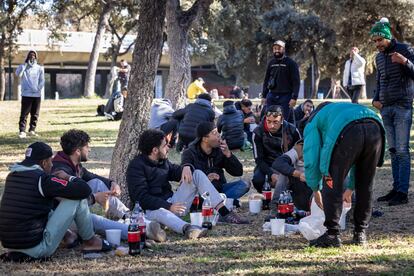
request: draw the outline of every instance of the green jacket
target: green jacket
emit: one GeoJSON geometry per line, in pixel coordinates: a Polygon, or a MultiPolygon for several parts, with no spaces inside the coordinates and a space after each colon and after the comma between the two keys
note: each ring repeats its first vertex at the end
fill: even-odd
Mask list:
{"type": "MultiPolygon", "coordinates": [[[[304,133],[304,162],[306,181],[308,186],[314,191],[322,189],[322,176],[329,176],[329,171],[331,155],[337,139],[344,127],[353,121],[365,118],[371,118],[379,122],[382,128],[382,135],[384,136],[384,129],[381,118],[372,110],[362,105],[347,103],[330,103],[324,107],[312,118],[305,128],[304,133]]],[[[378,166],[382,165],[384,160],[385,138],[383,139],[382,151],[378,166]]],[[[353,189],[354,185],[354,173],[352,167],[350,175],[351,177],[348,188],[353,189]]]]}

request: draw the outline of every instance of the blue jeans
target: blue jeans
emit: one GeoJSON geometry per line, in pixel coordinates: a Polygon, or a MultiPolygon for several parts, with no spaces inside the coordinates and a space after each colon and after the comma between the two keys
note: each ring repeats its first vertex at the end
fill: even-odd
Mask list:
{"type": "Polygon", "coordinates": [[[247,193],[250,189],[250,184],[242,180],[238,180],[240,181],[229,182],[224,184],[222,188],[223,193],[225,194],[227,198],[232,198],[236,200],[238,199],[247,193]]]}
{"type": "Polygon", "coordinates": [[[37,246],[27,249],[11,249],[11,251],[18,251],[26,254],[34,258],[50,257],[54,253],[65,235],[66,231],[73,222],[75,222],[80,236],[83,240],[89,240],[95,235],[93,228],[92,219],[86,199],[82,200],[77,200],[63,199],[55,210],[50,212],[46,226],[43,233],[43,239],[37,246]]]}
{"type": "Polygon", "coordinates": [[[412,122],[412,107],[404,107],[396,105],[391,106],[385,106],[380,110],[386,132],[386,137],[391,158],[392,172],[394,182],[393,183],[393,189],[399,192],[408,193],[410,177],[411,162],[410,160],[409,145],[410,133],[412,122]]]}

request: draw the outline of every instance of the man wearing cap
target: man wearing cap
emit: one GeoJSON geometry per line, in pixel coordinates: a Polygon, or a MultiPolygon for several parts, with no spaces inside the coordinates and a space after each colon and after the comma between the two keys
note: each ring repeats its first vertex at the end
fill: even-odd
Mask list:
{"type": "Polygon", "coordinates": [[[75,222],[83,242],[83,252],[90,252],[107,251],[111,249],[111,245],[106,241],[95,236],[91,216],[86,199],[90,196],[91,190],[87,183],[80,178],[70,176],[62,171],[57,171],[51,176],[52,160],[52,149],[46,143],[37,142],[32,144],[27,148],[24,161],[11,166],[11,171],[6,179],[4,192],[0,206],[0,240],[3,246],[11,251],[2,256],[2,259],[18,261],[45,258],[50,257],[56,250],[70,225],[75,222]],[[60,201],[57,208],[53,210],[54,202],[58,197],[60,201]]]}
{"type": "MultiPolygon", "coordinates": [[[[229,149],[227,145],[226,140],[222,140],[214,123],[208,122],[198,124],[197,129],[197,139],[183,152],[181,162],[183,164],[190,164],[196,169],[203,171],[214,186],[219,192],[226,194],[227,197],[237,200],[249,191],[250,187],[250,184],[242,180],[231,182],[227,182],[225,177],[224,170],[231,175],[237,177],[241,177],[243,174],[243,166],[237,158],[229,149]]],[[[236,221],[244,219],[238,217],[233,218],[236,221]]]]}
{"type": "Polygon", "coordinates": [[[207,90],[204,88],[203,83],[204,85],[204,80],[200,77],[190,84],[187,89],[187,95],[188,99],[194,99],[199,95],[203,93],[207,93],[207,90]]]}
{"type": "Polygon", "coordinates": [[[377,87],[373,102],[373,106],[380,110],[386,132],[387,140],[390,154],[393,179],[393,186],[391,191],[384,196],[378,198],[378,201],[387,201],[390,206],[408,203],[408,195],[411,166],[411,162],[409,148],[410,132],[412,123],[412,108],[414,88],[414,49],[408,45],[399,42],[392,38],[390,24],[387,18],[383,18],[373,26],[370,32],[372,39],[376,46],[379,52],[376,57],[377,75],[377,87]]]}
{"type": "Polygon", "coordinates": [[[359,98],[361,91],[363,85],[365,85],[365,66],[366,62],[364,58],[359,54],[359,49],[356,47],[352,47],[350,53],[350,59],[346,61],[343,75],[343,79],[342,84],[346,89],[351,98],[352,103],[358,103],[359,98]]]}
{"type": "Polygon", "coordinates": [[[283,114],[285,118],[289,118],[289,108],[295,108],[300,86],[300,77],[298,64],[289,57],[285,55],[285,43],[279,39],[273,43],[273,57],[268,64],[263,84],[262,97],[262,102],[266,101],[266,106],[268,107],[272,105],[280,105],[283,110],[283,114]]]}
{"type": "Polygon", "coordinates": [[[26,138],[26,123],[28,114],[30,113],[29,135],[34,136],[38,136],[35,130],[36,128],[40,110],[41,96],[41,92],[44,87],[45,80],[44,77],[44,68],[37,63],[37,52],[31,49],[28,53],[24,64],[21,64],[16,70],[16,75],[20,78],[21,90],[21,109],[19,123],[19,138],[26,138]]]}
{"type": "Polygon", "coordinates": [[[262,192],[262,191],[266,175],[272,186],[276,186],[272,204],[274,204],[280,193],[285,189],[286,181],[279,177],[277,171],[272,168],[272,164],[275,160],[275,159],[291,149],[297,141],[301,139],[301,136],[297,128],[292,124],[284,120],[282,109],[280,106],[273,105],[268,107],[264,118],[259,126],[254,130],[252,138],[253,140],[253,152],[256,164],[252,181],[254,186],[258,192],[262,192]]]}

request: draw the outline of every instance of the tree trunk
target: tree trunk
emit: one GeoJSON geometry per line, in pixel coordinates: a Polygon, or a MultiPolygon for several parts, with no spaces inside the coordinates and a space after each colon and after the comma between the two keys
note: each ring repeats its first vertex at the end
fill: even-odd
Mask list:
{"type": "Polygon", "coordinates": [[[166,0],[142,0],[140,6],[140,14],[137,31],[138,35],[134,49],[131,76],[128,89],[129,92],[116,144],[113,153],[110,174],[110,178],[121,185],[123,193],[121,197],[122,201],[129,205],[130,200],[126,183],[126,171],[130,162],[138,153],[138,141],[141,134],[147,127],[151,103],[153,98],[154,84],[162,48],[164,19],[165,21],[166,0]]]}
{"type": "Polygon", "coordinates": [[[95,78],[99,57],[100,46],[110,14],[111,8],[111,2],[109,1],[103,7],[102,12],[100,16],[97,30],[91,54],[90,55],[87,72],[86,73],[85,85],[84,96],[87,97],[92,97],[95,93],[95,78]]]}
{"type": "Polygon", "coordinates": [[[312,49],[311,51],[312,53],[313,71],[312,71],[314,75],[313,78],[314,82],[312,84],[312,93],[311,98],[314,99],[317,97],[318,87],[319,89],[320,77],[320,70],[316,54],[314,50],[312,49]]]}
{"type": "Polygon", "coordinates": [[[190,56],[188,48],[188,26],[180,26],[180,5],[179,0],[167,0],[167,9],[166,13],[167,23],[167,37],[170,60],[170,64],[169,75],[165,90],[165,98],[170,99],[174,108],[183,105],[184,97],[185,99],[186,90],[191,81],[191,65],[190,56]]]}
{"type": "Polygon", "coordinates": [[[117,45],[113,45],[114,49],[112,52],[111,58],[111,62],[110,71],[107,81],[104,98],[106,99],[110,98],[111,95],[113,90],[113,86],[117,77],[117,75],[115,71],[113,70],[117,63],[117,59],[121,45],[119,42],[117,45]]]}
{"type": "Polygon", "coordinates": [[[167,37],[170,59],[170,67],[168,81],[165,90],[165,97],[171,100],[173,107],[175,108],[183,105],[185,98],[186,90],[191,81],[191,63],[189,50],[188,35],[189,30],[198,17],[208,9],[212,2],[211,0],[197,0],[190,9],[184,12],[181,9],[179,0],[167,0],[167,9],[166,13],[167,23],[167,37]]]}
{"type": "Polygon", "coordinates": [[[0,101],[3,101],[5,97],[5,54],[5,34],[3,33],[0,39],[0,101]]]}

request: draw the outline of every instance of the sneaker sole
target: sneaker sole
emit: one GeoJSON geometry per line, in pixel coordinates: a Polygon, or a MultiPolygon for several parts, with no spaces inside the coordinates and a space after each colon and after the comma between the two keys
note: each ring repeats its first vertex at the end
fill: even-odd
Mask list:
{"type": "Polygon", "coordinates": [[[156,222],[151,222],[148,226],[147,232],[148,238],[153,240],[157,242],[165,242],[167,239],[166,233],[163,229],[162,231],[160,224],[156,222]]]}

